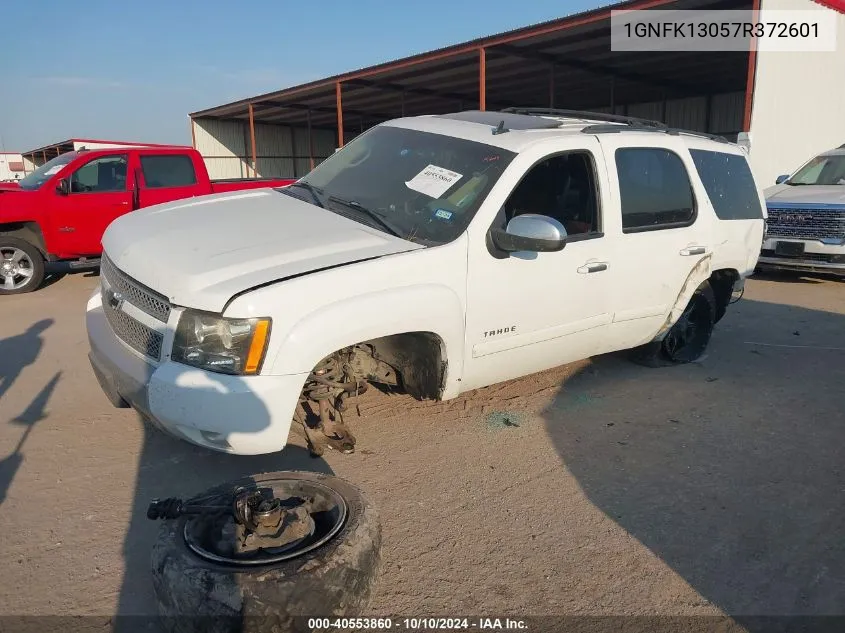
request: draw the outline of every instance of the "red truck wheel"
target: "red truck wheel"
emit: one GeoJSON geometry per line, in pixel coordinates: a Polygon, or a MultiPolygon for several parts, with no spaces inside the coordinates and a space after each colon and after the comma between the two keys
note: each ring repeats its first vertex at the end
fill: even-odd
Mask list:
{"type": "Polygon", "coordinates": [[[0,295],[19,294],[35,291],[41,284],[45,273],[43,256],[37,248],[28,242],[19,238],[0,235],[0,295]]]}

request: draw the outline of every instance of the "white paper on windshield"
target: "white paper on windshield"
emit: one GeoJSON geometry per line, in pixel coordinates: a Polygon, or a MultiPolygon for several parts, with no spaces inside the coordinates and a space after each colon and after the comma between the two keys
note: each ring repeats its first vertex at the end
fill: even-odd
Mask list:
{"type": "Polygon", "coordinates": [[[50,176],[60,171],[60,170],[66,165],[62,164],[60,165],[56,165],[52,167],[43,174],[46,176],[50,176]]]}
{"type": "Polygon", "coordinates": [[[444,193],[456,182],[462,178],[462,174],[434,165],[430,164],[413,178],[405,183],[407,187],[436,199],[444,193]]]}

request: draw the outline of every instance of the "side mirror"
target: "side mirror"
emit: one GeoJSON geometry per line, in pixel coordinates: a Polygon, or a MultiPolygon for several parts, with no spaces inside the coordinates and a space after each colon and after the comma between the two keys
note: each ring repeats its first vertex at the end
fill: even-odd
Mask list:
{"type": "Polygon", "coordinates": [[[56,192],[60,195],[68,195],[70,191],[69,181],[65,177],[58,182],[56,189],[56,192]]]}
{"type": "Polygon", "coordinates": [[[778,185],[782,183],[788,179],[789,175],[787,174],[785,175],[781,175],[776,178],[775,184],[778,185]]]}
{"type": "Polygon", "coordinates": [[[506,252],[518,252],[522,251],[537,252],[552,252],[562,250],[565,246],[567,234],[565,228],[559,221],[547,216],[538,214],[525,214],[513,218],[509,221],[505,230],[495,228],[491,230],[491,236],[494,246],[506,252]]]}

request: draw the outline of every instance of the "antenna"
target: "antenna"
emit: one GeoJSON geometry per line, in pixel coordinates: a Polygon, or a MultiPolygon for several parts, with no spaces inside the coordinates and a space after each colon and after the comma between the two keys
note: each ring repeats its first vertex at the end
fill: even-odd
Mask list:
{"type": "Polygon", "coordinates": [[[492,130],[492,135],[496,135],[508,132],[509,131],[506,127],[505,129],[504,120],[501,120],[497,127],[492,130]]]}

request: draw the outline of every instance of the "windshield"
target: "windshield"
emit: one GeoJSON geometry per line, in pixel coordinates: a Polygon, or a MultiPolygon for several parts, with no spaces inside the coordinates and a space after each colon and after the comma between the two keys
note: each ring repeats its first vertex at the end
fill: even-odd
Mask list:
{"type": "Polygon", "coordinates": [[[790,185],[845,185],[845,154],[820,155],[807,163],[785,182],[790,185]]]}
{"type": "Polygon", "coordinates": [[[54,175],[77,156],[77,152],[68,152],[52,159],[34,171],[18,181],[20,188],[30,190],[34,190],[39,188],[54,175]]]}
{"type": "Polygon", "coordinates": [[[453,240],[464,231],[491,188],[514,157],[512,152],[481,143],[431,133],[388,126],[376,126],[361,135],[330,157],[299,181],[282,190],[288,194],[404,239],[430,245],[442,244],[453,240]]]}

